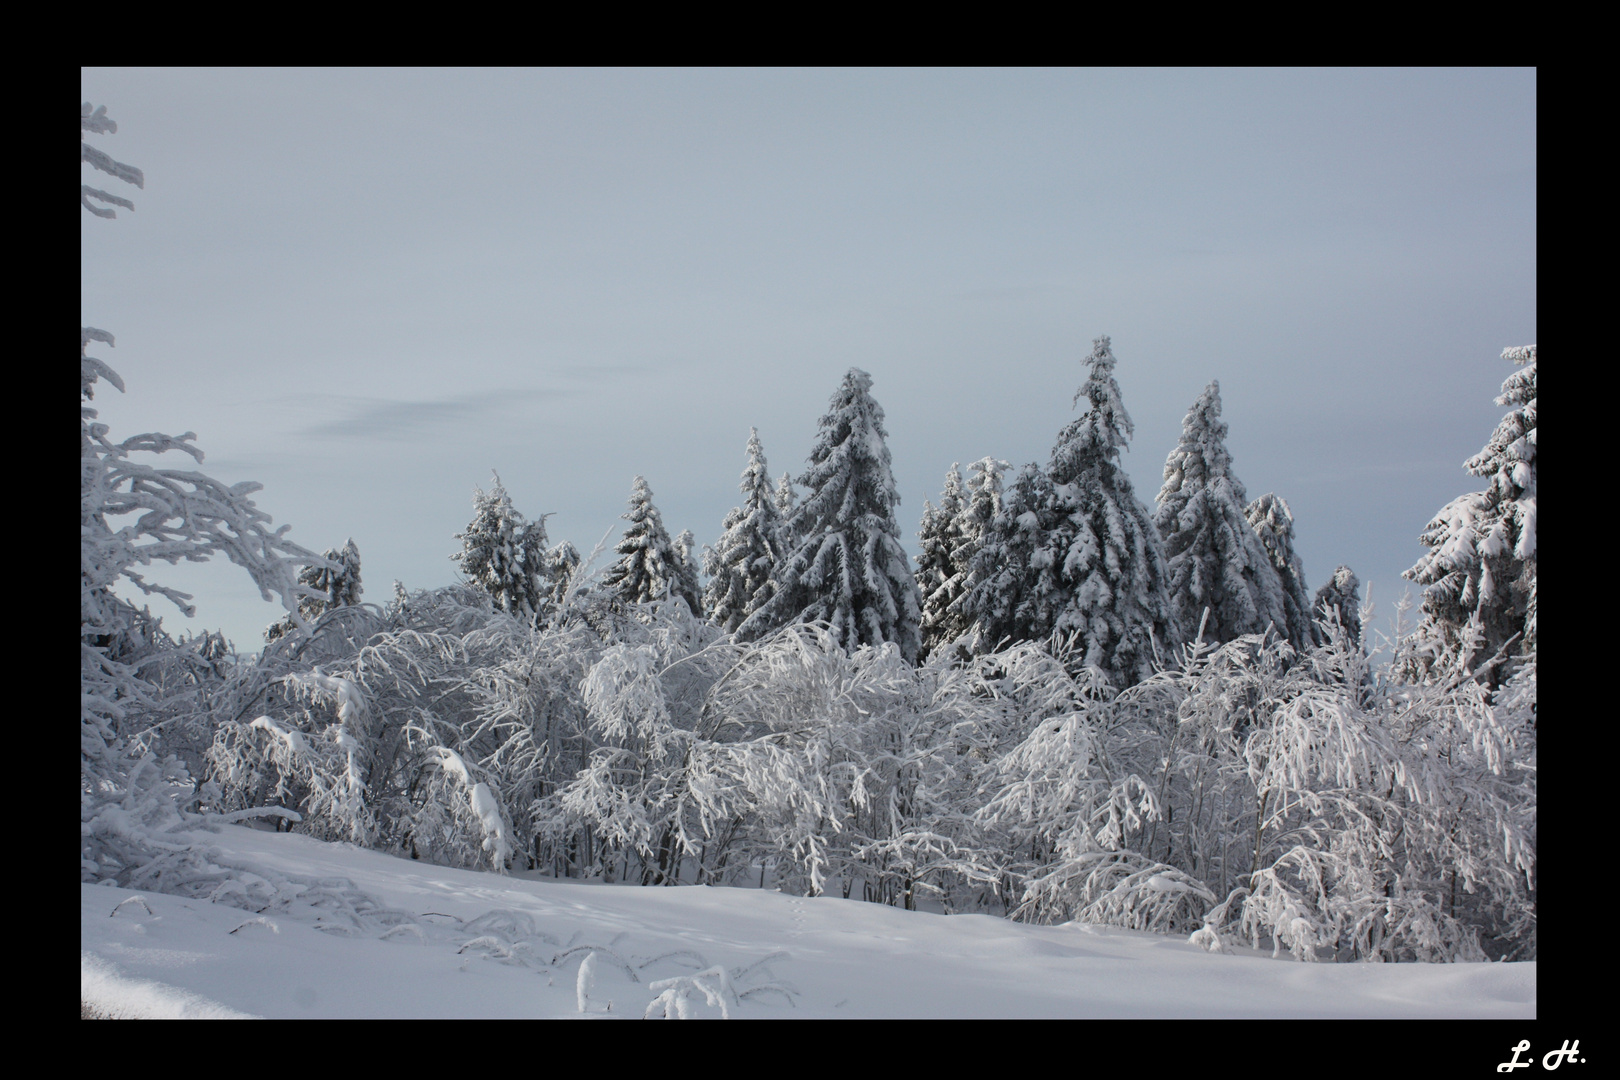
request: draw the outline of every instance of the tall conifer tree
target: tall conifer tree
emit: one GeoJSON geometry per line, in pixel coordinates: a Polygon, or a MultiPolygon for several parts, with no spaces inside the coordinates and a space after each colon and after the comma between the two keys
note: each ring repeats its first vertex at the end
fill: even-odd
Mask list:
{"type": "Polygon", "coordinates": [[[1294,520],[1287,502],[1273,493],[1267,493],[1245,507],[1245,515],[1267,553],[1280,581],[1286,618],[1286,634],[1295,649],[1302,652],[1317,643],[1317,636],[1310,597],[1305,581],[1302,563],[1293,546],[1294,520]]]}
{"type": "MultiPolygon", "coordinates": [[[[1482,451],[1464,464],[1469,474],[1490,479],[1486,490],[1464,495],[1444,507],[1419,537],[1429,552],[1403,576],[1426,587],[1422,604],[1427,627],[1436,641],[1435,659],[1455,660],[1470,669],[1490,658],[1517,636],[1508,655],[1536,651],[1536,595],[1537,419],[1536,345],[1505,350],[1501,358],[1520,366],[1504,382],[1496,404],[1511,407],[1482,451]]],[[[1506,673],[1498,668],[1488,678],[1494,687],[1506,673]]]]}
{"type": "Polygon", "coordinates": [[[1083,665],[1103,669],[1117,687],[1131,686],[1152,674],[1155,643],[1167,649],[1176,643],[1164,559],[1148,508],[1138,499],[1120,458],[1134,430],[1113,371],[1116,363],[1108,336],[1098,338],[1088,359],[1089,378],[1075,393],[1075,403],[1085,400],[1089,409],[1060,432],[1048,471],[1067,512],[1062,574],[1073,595],[1057,625],[1058,634],[1069,636],[1083,665]]]}
{"type": "Polygon", "coordinates": [[[985,534],[972,574],[973,589],[962,606],[977,621],[981,645],[1054,637],[1074,665],[1098,668],[1118,687],[1130,686],[1152,674],[1155,646],[1170,648],[1176,640],[1166,588],[1166,569],[1149,512],[1137,497],[1119,458],[1134,429],[1112,371],[1116,362],[1107,336],[1098,338],[1085,362],[1090,371],[1073,400],[1086,402],[1086,411],[1059,432],[1046,473],[1030,464],[1002,497],[1002,507],[985,534]]]}
{"type": "Polygon", "coordinates": [[[682,572],[687,560],[677,549],[664,527],[660,513],[652,501],[652,493],[644,478],[638,475],[634,481],[628,510],[622,517],[631,523],[615,550],[621,558],[603,574],[602,585],[628,603],[644,603],[679,595],[695,616],[702,617],[702,601],[696,590],[695,575],[682,572]]]}
{"type": "Polygon", "coordinates": [[[1041,641],[1051,637],[1066,598],[1060,575],[1061,559],[1057,558],[1058,498],[1046,473],[1034,462],[1027,464],[1002,495],[1000,509],[983,535],[982,542],[969,564],[968,592],[959,602],[960,609],[971,621],[975,651],[991,651],[1019,641],[1041,641]]]}
{"type": "Polygon", "coordinates": [[[956,558],[964,567],[977,551],[990,524],[1000,509],[1004,489],[1003,476],[1010,467],[1010,463],[988,456],[970,464],[966,484],[966,492],[959,531],[968,550],[964,553],[959,549],[956,558]]]}
{"type": "Polygon", "coordinates": [[[1185,415],[1179,445],[1168,456],[1154,520],[1162,541],[1169,574],[1169,590],[1181,636],[1189,642],[1198,634],[1203,619],[1203,641],[1218,644],[1274,626],[1281,634],[1288,631],[1282,584],[1261,541],[1244,514],[1246,490],[1232,472],[1230,455],[1224,443],[1229,427],[1220,419],[1221,405],[1218,382],[1212,381],[1185,415]]]}
{"type": "Polygon", "coordinates": [[[831,400],[805,470],[798,480],[807,493],[783,532],[792,546],[773,576],[773,595],[736,629],[738,640],[751,641],[792,622],[827,621],[846,650],[893,641],[907,661],[915,662],[920,648],[920,599],[900,538],[894,508],[901,502],[893,477],[882,408],[870,394],[871,376],[852,367],[831,400]]]}
{"type": "Polygon", "coordinates": [[[1008,462],[988,456],[970,464],[962,506],[953,531],[956,546],[951,553],[951,563],[958,578],[943,598],[945,602],[937,623],[945,627],[935,635],[943,640],[946,634],[953,638],[971,633],[974,619],[968,612],[968,600],[972,587],[972,566],[982,547],[997,514],[1001,512],[1004,489],[1003,474],[1011,467],[1008,462]]]}
{"type": "Polygon", "coordinates": [[[731,510],[724,519],[722,536],[705,555],[705,570],[711,578],[703,595],[712,620],[730,634],[769,597],[768,581],[781,555],[780,545],[781,521],[757,429],[751,428],[747,463],[739,485],[744,504],[731,510]]]}
{"type": "Polygon", "coordinates": [[[942,644],[955,639],[968,629],[968,621],[959,613],[950,611],[951,605],[961,596],[965,582],[965,567],[958,562],[959,554],[966,550],[965,538],[962,533],[963,516],[967,506],[959,464],[954,462],[947,475],[938,507],[926,500],[918,534],[920,547],[915,575],[921,599],[922,658],[926,658],[942,644]]]}
{"type": "Polygon", "coordinates": [[[529,522],[516,510],[497,473],[489,493],[475,487],[475,514],[466,531],[455,536],[463,541],[463,550],[451,556],[469,581],[490,595],[496,607],[521,619],[537,619],[554,588],[551,577],[554,552],[548,552],[544,519],[529,522]]]}

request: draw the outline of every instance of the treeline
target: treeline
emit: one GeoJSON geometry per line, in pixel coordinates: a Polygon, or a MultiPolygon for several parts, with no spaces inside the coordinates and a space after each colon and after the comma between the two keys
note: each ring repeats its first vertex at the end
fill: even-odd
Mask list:
{"type": "MultiPolygon", "coordinates": [[[[689,530],[671,540],[644,477],[635,478],[617,561],[585,585],[632,604],[680,597],[692,614],[746,643],[796,623],[824,623],[846,651],[890,642],[913,663],[950,648],[963,658],[1029,640],[1064,656],[1072,669],[1093,668],[1121,691],[1147,678],[1193,644],[1220,645],[1250,634],[1275,632],[1300,653],[1324,642],[1321,620],[1335,619],[1360,641],[1360,584],[1351,568],[1340,565],[1313,597],[1294,546],[1294,518],[1286,500],[1271,492],[1250,501],[1228,454],[1218,383],[1212,382],[1188,411],[1152,511],[1136,495],[1119,458],[1133,431],[1115,379],[1111,341],[1103,336],[1085,360],[1088,377],[1075,395],[1083,413],[1058,433],[1048,465],[1029,463],[1008,482],[1009,463],[990,457],[948,471],[938,505],[925,502],[914,569],[901,548],[883,409],[872,397],[870,375],[852,368],[833,397],[805,471],[772,483],[758,430],[751,430],[740,488],[744,501],[725,516],[719,541],[701,554],[703,585],[689,530]]],[[[1510,378],[1503,401],[1517,405],[1492,443],[1468,468],[1504,480],[1445,509],[1421,537],[1433,551],[1407,575],[1430,587],[1423,602],[1431,655],[1416,664],[1480,668],[1495,686],[1534,643],[1534,349],[1507,351],[1529,367],[1510,378]],[[1510,475],[1528,469],[1529,489],[1510,475]]],[[[454,559],[502,611],[542,622],[581,565],[580,553],[567,541],[551,547],[542,521],[526,521],[497,478],[492,493],[475,492],[475,516],[454,559]]]]}

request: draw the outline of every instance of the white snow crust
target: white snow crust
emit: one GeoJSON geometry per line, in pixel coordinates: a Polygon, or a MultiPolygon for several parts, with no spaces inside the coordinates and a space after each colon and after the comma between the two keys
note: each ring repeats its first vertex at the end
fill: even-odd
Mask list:
{"type": "Polygon", "coordinates": [[[806,898],[749,889],[619,886],[525,878],[438,867],[344,844],[232,825],[192,835],[218,864],[250,872],[275,885],[279,898],[259,915],[222,903],[94,885],[81,885],[81,996],[94,1007],[117,1016],[316,1018],[640,1018],[644,1016],[753,1018],[1534,1018],[1537,964],[1300,964],[1237,946],[1224,954],[1183,938],[1081,924],[1027,925],[988,915],[944,915],[829,897],[806,898]]]}

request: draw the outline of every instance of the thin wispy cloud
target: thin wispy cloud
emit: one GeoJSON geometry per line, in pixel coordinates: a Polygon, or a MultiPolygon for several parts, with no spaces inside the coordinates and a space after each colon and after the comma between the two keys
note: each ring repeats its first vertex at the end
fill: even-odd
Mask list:
{"type": "Polygon", "coordinates": [[[574,396],[578,390],[492,390],[481,394],[449,396],[435,400],[416,401],[385,399],[327,399],[341,405],[342,416],[303,426],[298,435],[315,438],[407,441],[447,432],[456,428],[490,421],[511,412],[516,405],[574,396]]]}
{"type": "Polygon", "coordinates": [[[604,365],[570,365],[556,369],[560,377],[586,382],[599,383],[634,377],[649,376],[656,373],[655,369],[645,365],[625,364],[617,365],[608,364],[604,365]]]}

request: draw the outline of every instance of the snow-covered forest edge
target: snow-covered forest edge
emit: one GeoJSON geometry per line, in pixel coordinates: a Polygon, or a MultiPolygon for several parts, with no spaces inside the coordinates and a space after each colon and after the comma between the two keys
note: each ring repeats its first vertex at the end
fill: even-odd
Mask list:
{"type": "MultiPolygon", "coordinates": [[[[534,991],[512,1015],[588,1014],[609,998],[635,1015],[818,1015],[1533,1016],[1536,948],[1536,346],[1505,351],[1504,420],[1467,467],[1485,486],[1441,509],[1422,537],[1428,553],[1407,575],[1426,592],[1379,635],[1348,566],[1312,594],[1293,552],[1290,507],[1272,492],[1251,500],[1231,468],[1216,382],[1190,408],[1152,510],[1138,498],[1118,461],[1132,434],[1106,336],[1085,357],[1075,420],[1057,434],[1049,464],[951,466],[913,566],[900,544],[884,420],[867,373],[853,368],[831,399],[805,471],[772,480],[757,432],[721,540],[698,553],[688,532],[672,538],[640,477],[617,546],[585,554],[517,511],[497,477],[458,539],[461,583],[365,601],[354,543],[318,555],[287,541],[240,486],[152,463],[195,450],[188,435],[114,439],[89,403],[120,376],[88,350],[113,335],[87,326],[81,336],[81,987],[113,1011],[230,1009],[261,1015],[441,1015],[413,997],[411,966],[447,963],[488,984],[465,1007],[503,1012],[510,978],[534,991]],[[175,640],[134,594],[190,606],[190,597],[146,578],[150,565],[224,555],[286,608],[256,655],[240,656],[216,633],[175,640]],[[401,973],[363,1009],[340,990],[255,999],[219,973],[286,962],[290,985],[368,969],[401,973]],[[1332,975],[1302,996],[1276,957],[1308,961],[1513,961],[1486,974],[1332,975]],[[216,955],[194,987],[136,993],[108,964],[156,948],[216,955]],[[1040,993],[1016,985],[1055,956],[1136,965],[1146,991],[1078,992],[1054,972],[1040,993]],[[839,931],[884,944],[866,960],[828,944],[839,931]],[[771,960],[785,938],[817,943],[771,960]]],[[[83,141],[83,162],[138,188],[143,174],[83,141]]],[[[131,201],[85,185],[82,205],[102,218],[131,201]]],[[[113,121],[84,104],[82,132],[112,134],[113,121]]]]}

